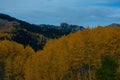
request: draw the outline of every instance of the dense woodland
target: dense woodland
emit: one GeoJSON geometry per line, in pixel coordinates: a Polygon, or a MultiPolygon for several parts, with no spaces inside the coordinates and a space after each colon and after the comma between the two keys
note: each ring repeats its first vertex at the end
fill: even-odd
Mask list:
{"type": "MultiPolygon", "coordinates": [[[[63,33],[57,37],[51,36],[52,37],[46,36],[40,32],[32,31],[30,31],[35,29],[29,29],[21,27],[15,23],[13,27],[13,22],[5,21],[5,24],[0,24],[5,27],[1,27],[0,38],[0,80],[120,80],[120,27],[117,26],[119,25],[112,25],[104,27],[99,26],[95,28],[91,28],[73,30],[68,33],[63,33]],[[10,24],[6,27],[6,23],[10,24]]],[[[61,24],[65,31],[70,31],[66,27],[71,26],[65,23],[63,23],[61,24]]],[[[55,27],[54,29],[62,31],[62,29],[59,29],[55,27]]],[[[40,30],[46,31],[46,29],[42,29],[40,30]]],[[[52,28],[48,28],[50,29],[54,31],[52,28]]],[[[41,27],[39,28],[43,28],[45,27],[41,27]]],[[[55,32],[54,35],[56,35],[55,32]]],[[[48,34],[47,32],[46,35],[48,34]]]]}
{"type": "Polygon", "coordinates": [[[88,28],[83,31],[78,31],[74,33],[72,33],[66,36],[62,36],[61,38],[52,40],[49,40],[46,44],[43,50],[40,50],[36,52],[29,46],[24,47],[22,44],[19,44],[13,41],[5,40],[1,40],[0,43],[0,79],[3,80],[120,80],[120,48],[120,28],[118,27],[99,27],[91,29],[88,28]]]}

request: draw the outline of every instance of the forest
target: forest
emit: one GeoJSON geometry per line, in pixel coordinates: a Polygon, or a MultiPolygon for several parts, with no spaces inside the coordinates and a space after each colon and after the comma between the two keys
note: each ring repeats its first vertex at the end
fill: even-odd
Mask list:
{"type": "MultiPolygon", "coordinates": [[[[44,44],[43,49],[36,50],[31,47],[31,45],[23,45],[12,39],[15,34],[13,33],[5,33],[1,32],[0,34],[1,38],[0,45],[0,80],[120,80],[120,27],[113,25],[115,26],[110,26],[104,27],[100,26],[93,28],[89,28],[89,27],[83,30],[79,30],[74,32],[70,32],[70,33],[66,35],[62,35],[61,37],[52,39],[47,39],[43,37],[45,36],[34,33],[30,33],[28,30],[27,34],[35,35],[31,37],[29,37],[33,39],[28,39],[29,41],[27,42],[33,42],[29,40],[39,39],[37,41],[41,42],[39,38],[39,37],[43,36],[42,38],[47,40],[45,46],[44,44]]],[[[21,34],[20,37],[24,37],[21,34]]],[[[25,33],[27,30],[24,29],[25,33]]]]}
{"type": "Polygon", "coordinates": [[[0,0],[0,80],[120,80],[120,0],[0,0]]]}
{"type": "Polygon", "coordinates": [[[15,41],[16,42],[24,45],[25,46],[29,45],[36,51],[40,50],[41,48],[42,50],[47,41],[51,39],[55,39],[59,38],[64,35],[68,35],[70,33],[75,32],[79,30],[81,30],[81,31],[85,29],[83,26],[81,26],[65,23],[64,22],[62,23],[58,26],[46,24],[42,24],[38,25],[33,24],[20,20],[17,19],[8,15],[4,14],[1,14],[0,12],[0,40],[2,40],[6,39],[11,41],[15,41]]]}

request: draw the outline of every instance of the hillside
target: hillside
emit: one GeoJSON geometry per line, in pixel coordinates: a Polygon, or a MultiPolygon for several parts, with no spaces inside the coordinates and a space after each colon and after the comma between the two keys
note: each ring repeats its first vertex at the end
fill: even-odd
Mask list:
{"type": "Polygon", "coordinates": [[[60,26],[48,25],[44,24],[38,25],[28,23],[14,18],[7,15],[1,14],[0,17],[0,80],[120,80],[120,25],[115,23],[104,27],[100,26],[99,26],[95,28],[85,28],[81,26],[74,25],[70,25],[66,23],[61,23],[60,26]]]}
{"type": "Polygon", "coordinates": [[[54,39],[47,41],[47,42],[43,50],[40,50],[36,52],[29,46],[25,47],[21,44],[16,43],[15,41],[11,41],[7,40],[0,41],[0,80],[120,80],[120,28],[118,27],[113,27],[109,26],[111,27],[101,27],[91,28],[93,29],[88,28],[82,31],[78,31],[73,33],[71,33],[66,36],[62,36],[62,37],[58,39],[54,39]]]}
{"type": "Polygon", "coordinates": [[[39,25],[31,24],[27,22],[20,20],[17,19],[8,15],[4,14],[0,14],[0,39],[2,40],[6,39],[10,40],[23,44],[25,46],[29,45],[35,50],[43,49],[44,46],[47,40],[52,39],[58,38],[64,35],[67,35],[72,32],[77,32],[75,31],[82,30],[80,31],[84,30],[84,27],[75,25],[70,25],[66,23],[61,23],[60,26],[49,25],[43,24],[39,25]]]}

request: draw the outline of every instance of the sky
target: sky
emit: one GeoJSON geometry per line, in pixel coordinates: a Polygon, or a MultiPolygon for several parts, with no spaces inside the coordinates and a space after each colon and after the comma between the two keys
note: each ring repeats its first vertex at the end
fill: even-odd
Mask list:
{"type": "Polygon", "coordinates": [[[45,24],[58,25],[63,22],[65,22],[69,24],[73,24],[87,27],[88,26],[94,27],[100,25],[105,26],[103,25],[108,25],[113,23],[117,23],[120,24],[120,0],[0,0],[0,13],[8,14],[9,15],[18,19],[23,20],[29,22],[33,24],[45,24]]]}

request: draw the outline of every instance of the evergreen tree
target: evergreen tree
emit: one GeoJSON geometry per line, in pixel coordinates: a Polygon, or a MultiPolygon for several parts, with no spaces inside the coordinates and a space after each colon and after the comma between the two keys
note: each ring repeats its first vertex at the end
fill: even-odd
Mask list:
{"type": "Polygon", "coordinates": [[[102,58],[102,63],[101,67],[96,70],[96,80],[117,80],[116,77],[118,76],[117,69],[119,65],[118,66],[118,62],[117,64],[116,61],[112,58],[110,56],[106,56],[102,58]]]}

